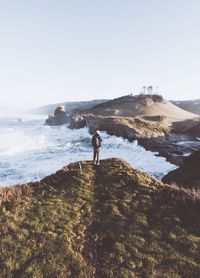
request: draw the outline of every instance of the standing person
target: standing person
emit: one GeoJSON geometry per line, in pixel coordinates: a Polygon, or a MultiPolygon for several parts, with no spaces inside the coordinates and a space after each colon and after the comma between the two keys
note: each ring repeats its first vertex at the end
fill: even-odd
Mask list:
{"type": "Polygon", "coordinates": [[[99,160],[99,156],[102,140],[101,135],[100,137],[100,132],[98,129],[93,136],[92,138],[93,152],[93,161],[94,165],[100,165],[99,160]]]}

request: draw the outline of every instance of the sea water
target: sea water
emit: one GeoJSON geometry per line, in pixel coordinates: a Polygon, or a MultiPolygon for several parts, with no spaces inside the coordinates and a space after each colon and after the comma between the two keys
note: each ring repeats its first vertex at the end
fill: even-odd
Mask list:
{"type": "MultiPolygon", "coordinates": [[[[25,116],[20,119],[17,117],[0,117],[0,186],[10,185],[39,180],[44,177],[55,172],[68,163],[83,160],[92,160],[92,155],[91,136],[86,128],[74,130],[69,129],[66,125],[55,127],[44,126],[44,119],[39,116],[25,116]]],[[[165,160],[163,157],[158,157],[153,153],[144,149],[143,147],[139,146],[137,140],[131,143],[121,138],[114,136],[110,136],[102,131],[103,146],[100,154],[100,158],[118,157],[123,159],[130,163],[133,167],[146,172],[158,178],[160,178],[176,167],[165,160]]]]}

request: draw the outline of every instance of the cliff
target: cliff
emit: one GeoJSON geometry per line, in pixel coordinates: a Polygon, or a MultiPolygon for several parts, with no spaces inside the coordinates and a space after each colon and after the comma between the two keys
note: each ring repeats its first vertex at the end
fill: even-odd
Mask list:
{"type": "Polygon", "coordinates": [[[0,196],[0,246],[1,250],[0,265],[2,277],[124,277],[198,277],[200,272],[199,258],[200,242],[200,224],[199,220],[200,206],[200,197],[192,191],[166,185],[144,173],[131,168],[127,163],[118,159],[108,159],[102,161],[98,168],[94,168],[90,161],[84,161],[66,166],[56,173],[38,182],[1,189],[0,196]]]}

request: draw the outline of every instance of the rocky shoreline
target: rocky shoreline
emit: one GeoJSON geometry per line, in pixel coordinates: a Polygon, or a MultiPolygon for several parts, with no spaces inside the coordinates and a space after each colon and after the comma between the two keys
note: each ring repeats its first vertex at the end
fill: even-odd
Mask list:
{"type": "Polygon", "coordinates": [[[200,137],[200,118],[198,115],[192,114],[179,108],[163,99],[162,96],[148,96],[141,95],[137,96],[126,96],[109,101],[95,106],[90,109],[82,109],[67,116],[65,112],[58,107],[55,112],[53,118],[48,118],[45,124],[54,125],[64,124],[68,123],[70,129],[78,129],[87,127],[91,135],[97,130],[104,131],[111,135],[113,135],[127,139],[131,142],[135,140],[148,151],[158,152],[158,155],[165,157],[170,162],[177,165],[182,165],[184,158],[184,156],[195,151],[200,150],[200,141],[196,138],[200,137]],[[164,114],[156,114],[157,112],[164,114]]]}
{"type": "Polygon", "coordinates": [[[139,138],[138,143],[146,149],[154,152],[158,152],[159,156],[163,156],[164,157],[170,162],[174,164],[179,166],[182,165],[183,161],[184,161],[184,157],[192,153],[192,152],[200,150],[200,141],[195,138],[196,137],[189,136],[182,134],[170,133],[162,137],[152,138],[148,138],[140,139],[139,138]]]}
{"type": "Polygon", "coordinates": [[[101,117],[74,115],[69,121],[69,127],[73,129],[77,129],[87,127],[90,133],[93,134],[97,129],[106,132],[110,135],[114,135],[128,140],[131,142],[137,140],[139,145],[143,146],[147,150],[159,153],[157,154],[166,158],[169,162],[179,166],[183,164],[184,156],[200,149],[200,142],[196,136],[185,134],[173,132],[169,132],[165,127],[161,128],[161,124],[149,123],[143,119],[137,118],[133,120],[122,118],[124,119],[113,117],[101,117]]]}

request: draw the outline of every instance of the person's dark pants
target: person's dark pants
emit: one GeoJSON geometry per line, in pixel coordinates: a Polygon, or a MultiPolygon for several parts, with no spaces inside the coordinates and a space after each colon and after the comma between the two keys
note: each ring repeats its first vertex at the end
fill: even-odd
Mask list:
{"type": "Polygon", "coordinates": [[[99,158],[100,148],[93,148],[93,160],[94,164],[97,163],[95,164],[99,164],[99,158]]]}

